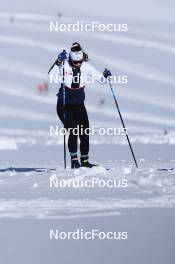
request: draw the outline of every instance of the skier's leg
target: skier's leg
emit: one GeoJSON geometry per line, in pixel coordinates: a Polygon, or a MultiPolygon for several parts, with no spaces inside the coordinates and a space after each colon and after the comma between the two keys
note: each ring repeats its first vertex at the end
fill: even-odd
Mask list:
{"type": "MultiPolygon", "coordinates": [[[[78,138],[76,134],[75,136],[71,130],[68,131],[70,131],[68,141],[68,148],[70,153],[71,159],[71,163],[75,163],[75,164],[71,166],[75,167],[78,167],[78,163],[77,150],[77,142],[78,138]]],[[[65,108],[65,112],[66,116],[65,121],[65,127],[67,130],[71,128],[75,128],[76,126],[76,124],[74,118],[72,114],[72,111],[73,107],[68,105],[65,108]]],[[[62,104],[57,103],[57,112],[58,116],[64,125],[64,118],[63,113],[64,115],[64,109],[62,104]]]]}
{"type": "Polygon", "coordinates": [[[77,156],[77,146],[78,136],[73,134],[70,130],[70,132],[68,140],[68,147],[71,157],[75,155],[76,154],[77,156]]]}
{"type": "Polygon", "coordinates": [[[81,155],[85,155],[88,156],[89,150],[89,137],[88,132],[90,132],[85,130],[89,128],[89,122],[87,112],[85,107],[84,104],[80,104],[82,105],[78,105],[74,106],[73,112],[72,112],[74,120],[76,121],[76,125],[79,126],[79,130],[80,146],[80,151],[81,155]]]}
{"type": "Polygon", "coordinates": [[[82,131],[79,132],[83,132],[79,134],[80,142],[80,149],[81,157],[86,158],[84,159],[88,159],[89,149],[89,121],[86,109],[84,105],[81,108],[81,113],[80,118],[81,118],[80,122],[81,128],[82,131]]]}
{"type": "Polygon", "coordinates": [[[80,139],[80,143],[81,161],[81,166],[84,167],[91,168],[95,166],[97,166],[96,165],[89,163],[89,155],[88,157],[89,151],[89,121],[87,112],[85,107],[84,104],[81,110],[82,116],[81,124],[83,128],[83,133],[79,135],[80,139]]]}
{"type": "Polygon", "coordinates": [[[88,158],[89,158],[88,153],[89,155],[89,122],[87,113],[86,109],[84,105],[79,105],[78,107],[77,105],[77,109],[74,113],[73,111],[74,118],[77,122],[80,127],[79,136],[80,140],[80,144],[81,162],[81,166],[91,168],[96,165],[89,163],[88,158]]]}

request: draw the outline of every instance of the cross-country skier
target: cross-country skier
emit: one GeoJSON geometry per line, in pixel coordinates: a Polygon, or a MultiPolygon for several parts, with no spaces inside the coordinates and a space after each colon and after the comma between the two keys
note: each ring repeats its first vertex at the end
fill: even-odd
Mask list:
{"type": "Polygon", "coordinates": [[[63,66],[64,68],[64,86],[62,85],[58,92],[57,111],[58,116],[64,125],[65,129],[75,128],[79,126],[81,129],[81,134],[79,131],[80,147],[80,164],[79,162],[77,153],[78,147],[78,136],[74,133],[69,130],[70,132],[68,140],[68,148],[70,153],[71,159],[71,168],[78,168],[81,166],[90,168],[96,166],[88,162],[89,156],[89,136],[86,132],[89,127],[89,123],[88,116],[84,103],[85,97],[85,92],[84,90],[86,81],[86,77],[90,77],[96,80],[101,83],[105,83],[104,79],[112,75],[109,70],[105,69],[103,75],[88,63],[88,56],[83,50],[79,43],[76,42],[72,44],[69,55],[66,51],[61,52],[58,57],[53,68],[51,68],[50,74],[54,75],[55,74],[62,76],[63,74],[63,66]],[[65,91],[65,108],[64,105],[64,93],[65,91]]]}

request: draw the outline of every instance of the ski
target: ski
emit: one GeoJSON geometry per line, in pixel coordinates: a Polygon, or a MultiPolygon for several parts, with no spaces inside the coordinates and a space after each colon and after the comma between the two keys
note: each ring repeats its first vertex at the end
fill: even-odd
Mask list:
{"type": "Polygon", "coordinates": [[[156,170],[161,171],[166,171],[171,172],[175,169],[173,168],[159,168],[156,170]]]}

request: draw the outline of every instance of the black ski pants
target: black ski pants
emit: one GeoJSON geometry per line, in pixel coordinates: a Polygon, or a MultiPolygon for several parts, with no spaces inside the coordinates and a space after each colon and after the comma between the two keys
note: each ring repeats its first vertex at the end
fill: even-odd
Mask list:
{"type": "Polygon", "coordinates": [[[89,137],[88,133],[85,133],[85,129],[89,129],[89,122],[87,112],[84,104],[74,105],[65,105],[65,107],[59,102],[57,102],[57,112],[58,116],[66,129],[70,128],[74,128],[78,127],[82,129],[79,131],[78,135],[76,135],[70,130],[69,129],[70,132],[68,140],[68,148],[70,153],[77,153],[78,143],[78,136],[80,140],[80,152],[82,156],[84,155],[88,155],[89,151],[89,137]],[[65,121],[64,118],[64,110],[65,112],[65,121]]]}

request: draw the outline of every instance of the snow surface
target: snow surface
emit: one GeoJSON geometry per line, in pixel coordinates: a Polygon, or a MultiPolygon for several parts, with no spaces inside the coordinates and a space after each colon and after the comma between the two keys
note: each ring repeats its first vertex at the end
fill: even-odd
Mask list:
{"type": "MultiPolygon", "coordinates": [[[[141,0],[108,1],[108,6],[103,2],[98,0],[91,2],[78,1],[74,3],[70,1],[43,0],[33,1],[7,0],[1,3],[0,18],[0,163],[0,231],[1,264],[17,264],[82,263],[103,264],[108,263],[137,264],[174,264],[174,244],[175,234],[174,229],[175,209],[175,170],[171,169],[175,167],[175,91],[174,62],[175,50],[174,21],[175,1],[141,0]],[[72,172],[68,159],[68,170],[63,170],[63,137],[49,135],[50,126],[61,126],[55,111],[57,86],[52,84],[48,94],[38,94],[36,88],[38,83],[47,80],[47,72],[59,51],[69,47],[75,41],[79,41],[90,56],[91,64],[101,71],[107,66],[115,75],[128,75],[128,84],[114,86],[123,117],[128,128],[130,137],[140,169],[135,168],[125,137],[121,136],[112,137],[95,135],[91,139],[90,157],[92,161],[97,162],[100,166],[91,170],[82,168],[72,172]],[[86,230],[99,228],[104,231],[128,231],[129,237],[128,241],[49,241],[49,229],[55,228],[65,231],[73,231],[80,227],[86,230]],[[99,21],[103,23],[128,23],[129,29],[128,33],[88,32],[49,32],[49,23],[57,19],[61,23],[71,23],[79,20],[88,21],[99,21]],[[106,181],[110,179],[119,181],[124,179],[128,181],[128,188],[49,188],[50,177],[73,182],[78,179],[91,180],[95,177],[106,181]],[[165,171],[160,168],[169,168],[165,171]],[[61,18],[57,17],[61,13],[61,18]]],[[[86,87],[86,103],[91,125],[120,128],[121,124],[113,100],[109,87],[96,84],[86,87]],[[104,106],[98,106],[102,97],[106,100],[104,106]]]]}

